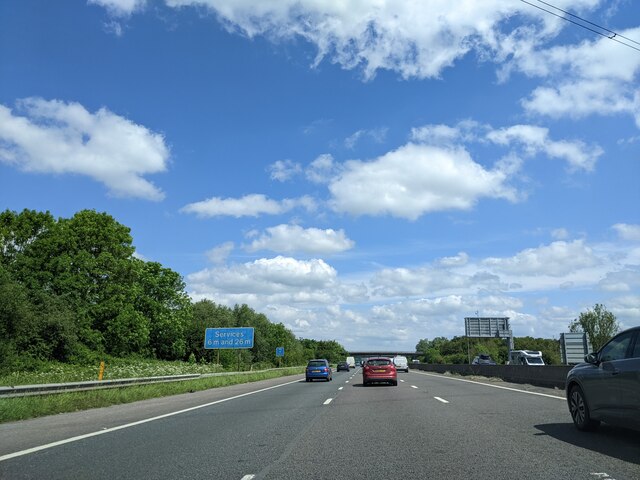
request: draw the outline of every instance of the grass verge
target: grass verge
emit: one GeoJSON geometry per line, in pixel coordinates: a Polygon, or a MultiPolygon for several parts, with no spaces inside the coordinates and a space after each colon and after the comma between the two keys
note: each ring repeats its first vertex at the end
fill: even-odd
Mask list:
{"type": "MultiPolygon", "coordinates": [[[[120,358],[106,357],[103,380],[189,374],[202,374],[224,372],[222,365],[191,363],[180,361],[168,361],[143,358],[120,358]]],[[[52,361],[42,361],[28,369],[15,369],[9,372],[0,373],[0,385],[28,385],[50,383],[59,383],[98,380],[100,361],[84,364],[64,363],[52,361]]],[[[264,370],[255,366],[256,370],[264,370]]]]}
{"type": "Polygon", "coordinates": [[[275,378],[303,373],[304,369],[300,366],[286,369],[250,373],[239,375],[232,375],[175,382],[123,387],[100,390],[10,398],[0,399],[0,423],[22,420],[55,414],[85,410],[119,404],[129,403],[142,400],[210,389],[214,388],[275,378]]]}

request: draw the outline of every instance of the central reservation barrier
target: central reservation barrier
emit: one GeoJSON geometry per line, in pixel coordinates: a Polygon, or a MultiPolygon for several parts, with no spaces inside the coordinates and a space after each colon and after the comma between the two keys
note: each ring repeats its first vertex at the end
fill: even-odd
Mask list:
{"type": "Polygon", "coordinates": [[[439,373],[449,373],[467,376],[471,375],[498,378],[508,382],[534,385],[544,387],[557,388],[564,389],[567,375],[573,366],[559,365],[531,366],[513,365],[480,365],[458,364],[424,364],[411,364],[410,369],[439,373]]]}

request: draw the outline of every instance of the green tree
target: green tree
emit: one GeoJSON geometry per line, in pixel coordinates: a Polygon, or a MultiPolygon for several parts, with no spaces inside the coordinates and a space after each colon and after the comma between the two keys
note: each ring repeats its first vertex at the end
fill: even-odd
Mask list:
{"type": "Polygon", "coordinates": [[[116,317],[112,318],[107,322],[104,334],[106,347],[108,352],[116,356],[124,356],[148,352],[150,337],[150,322],[146,317],[136,310],[132,304],[126,304],[116,317]]]}
{"type": "Polygon", "coordinates": [[[78,354],[78,344],[73,322],[73,314],[60,299],[43,291],[30,291],[19,283],[11,279],[7,271],[0,264],[0,369],[5,370],[19,363],[25,368],[37,360],[51,360],[67,361],[78,354]]]}
{"type": "Polygon", "coordinates": [[[55,218],[48,212],[44,213],[26,209],[19,213],[8,210],[0,213],[0,263],[8,267],[13,265],[17,257],[43,234],[55,226],[55,218]]]}
{"type": "Polygon", "coordinates": [[[322,340],[320,341],[309,339],[300,339],[303,348],[304,356],[305,356],[304,361],[308,360],[312,358],[325,358],[332,364],[345,359],[347,355],[347,350],[335,340],[326,341],[322,340]]]}
{"type": "Polygon", "coordinates": [[[39,232],[38,236],[27,244],[16,257],[12,269],[16,279],[32,291],[41,290],[59,298],[74,312],[75,329],[81,342],[90,349],[98,351],[104,348],[103,333],[111,320],[118,316],[123,307],[133,301],[135,279],[131,261],[134,250],[129,228],[122,225],[106,213],[85,210],[77,213],[70,219],[61,219],[39,232]]]}
{"type": "Polygon", "coordinates": [[[416,345],[415,350],[416,348],[416,352],[421,352],[426,353],[431,347],[430,343],[428,339],[421,339],[416,345]]]}
{"type": "Polygon", "coordinates": [[[574,320],[569,326],[570,332],[585,332],[587,335],[594,351],[598,351],[610,339],[618,332],[620,327],[614,314],[610,312],[601,304],[596,304],[593,310],[589,310],[580,314],[579,318],[574,320]]]}
{"type": "Polygon", "coordinates": [[[185,285],[180,275],[156,262],[144,262],[140,260],[133,259],[136,273],[135,278],[135,285],[136,297],[135,302],[136,310],[141,313],[148,322],[149,336],[149,346],[156,357],[162,359],[182,359],[188,357],[186,335],[186,331],[191,313],[191,302],[185,291],[185,285]]]}

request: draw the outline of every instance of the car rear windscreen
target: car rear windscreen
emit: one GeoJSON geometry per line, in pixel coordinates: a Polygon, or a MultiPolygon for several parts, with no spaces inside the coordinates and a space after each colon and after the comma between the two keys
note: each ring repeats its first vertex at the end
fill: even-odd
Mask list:
{"type": "Polygon", "coordinates": [[[325,362],[321,361],[310,361],[308,364],[308,366],[318,367],[319,366],[326,366],[325,362]]]}
{"type": "Polygon", "coordinates": [[[381,366],[390,365],[391,363],[391,361],[387,359],[374,359],[372,360],[368,360],[368,365],[377,366],[381,366]]]}

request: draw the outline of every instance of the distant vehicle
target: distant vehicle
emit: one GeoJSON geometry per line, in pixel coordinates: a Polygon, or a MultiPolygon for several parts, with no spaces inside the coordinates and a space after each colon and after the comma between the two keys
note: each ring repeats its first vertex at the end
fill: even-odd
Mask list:
{"type": "Polygon", "coordinates": [[[323,379],[327,381],[332,381],[332,370],[329,363],[327,359],[313,359],[308,362],[305,374],[305,378],[307,382],[313,381],[315,379],[323,379]]]}
{"type": "Polygon", "coordinates": [[[486,354],[480,354],[474,358],[472,362],[473,365],[496,365],[496,362],[492,359],[490,355],[486,354]]]}
{"type": "Polygon", "coordinates": [[[340,361],[337,365],[337,371],[343,371],[341,370],[348,371],[350,370],[349,364],[345,361],[341,362],[340,361]]]}
{"type": "Polygon", "coordinates": [[[566,396],[570,413],[577,429],[587,431],[596,429],[601,421],[640,431],[640,325],[619,333],[601,348],[599,352],[585,355],[585,363],[578,364],[568,372],[566,383],[566,396]]]}
{"type": "Polygon", "coordinates": [[[508,364],[511,365],[545,366],[541,351],[524,350],[511,350],[508,364]]]}
{"type": "Polygon", "coordinates": [[[366,359],[363,369],[363,383],[365,387],[375,382],[382,382],[389,383],[394,386],[397,386],[397,370],[392,360],[386,357],[374,357],[366,359]]]}
{"type": "Polygon", "coordinates": [[[351,356],[350,356],[346,358],[346,362],[347,362],[350,368],[355,368],[356,364],[355,362],[355,358],[351,356]]]}
{"type": "Polygon", "coordinates": [[[414,364],[418,364],[421,363],[419,359],[412,359],[412,363],[414,364]]]}
{"type": "Polygon", "coordinates": [[[408,373],[409,372],[409,368],[407,358],[403,356],[396,356],[393,358],[393,362],[397,370],[402,370],[408,373]]]}

